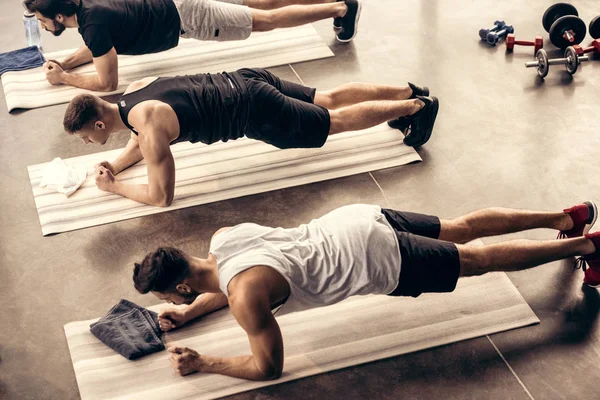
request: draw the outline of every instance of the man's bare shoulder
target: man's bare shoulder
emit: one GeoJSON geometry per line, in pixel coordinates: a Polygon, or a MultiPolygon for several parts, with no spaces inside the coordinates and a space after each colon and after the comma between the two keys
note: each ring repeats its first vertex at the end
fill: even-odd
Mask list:
{"type": "Polygon", "coordinates": [[[247,315],[249,313],[255,313],[264,308],[264,304],[269,304],[270,293],[269,286],[257,273],[259,268],[253,267],[235,276],[230,282],[228,286],[229,297],[229,305],[234,315],[247,315]]]}
{"type": "Polygon", "coordinates": [[[136,91],[141,89],[158,79],[157,77],[148,77],[137,80],[128,85],[124,93],[124,95],[129,94],[136,91]]]}
{"type": "Polygon", "coordinates": [[[231,229],[233,227],[223,227],[219,229],[212,235],[212,239],[213,238],[218,235],[218,234],[223,233],[231,229]]]}
{"type": "Polygon", "coordinates": [[[157,100],[148,100],[135,105],[131,110],[128,117],[129,122],[135,127],[139,134],[139,139],[144,141],[154,139],[158,139],[161,143],[164,139],[170,142],[179,136],[178,128],[178,122],[172,120],[178,118],[171,107],[167,104],[157,100]]]}

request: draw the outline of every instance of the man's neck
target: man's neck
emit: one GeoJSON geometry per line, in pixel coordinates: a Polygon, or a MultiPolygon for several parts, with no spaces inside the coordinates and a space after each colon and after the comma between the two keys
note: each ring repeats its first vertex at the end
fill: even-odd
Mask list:
{"type": "Polygon", "coordinates": [[[110,132],[115,132],[124,131],[129,129],[125,124],[121,118],[118,106],[117,104],[110,104],[106,112],[107,114],[106,123],[108,127],[110,132]]]}
{"type": "Polygon", "coordinates": [[[209,258],[205,259],[193,257],[190,261],[190,266],[191,274],[188,279],[190,287],[195,290],[202,293],[219,293],[220,291],[217,269],[214,259],[209,258]]]}
{"type": "Polygon", "coordinates": [[[69,17],[65,17],[64,22],[64,26],[67,28],[77,28],[79,27],[78,23],[77,14],[73,14],[73,15],[69,17]]]}

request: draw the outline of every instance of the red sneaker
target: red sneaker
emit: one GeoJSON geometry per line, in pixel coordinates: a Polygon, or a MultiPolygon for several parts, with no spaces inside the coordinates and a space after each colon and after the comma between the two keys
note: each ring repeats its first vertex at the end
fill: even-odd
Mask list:
{"type": "Polygon", "coordinates": [[[560,231],[557,238],[571,238],[583,236],[588,233],[596,221],[598,214],[598,209],[594,202],[590,201],[587,201],[583,203],[564,210],[565,213],[569,214],[574,224],[573,228],[567,231],[560,231]]]}
{"type": "Polygon", "coordinates": [[[587,255],[578,258],[575,265],[576,268],[582,268],[584,271],[584,283],[591,287],[597,288],[600,287],[600,231],[590,234],[586,234],[585,237],[593,242],[596,249],[594,253],[587,255]]]}

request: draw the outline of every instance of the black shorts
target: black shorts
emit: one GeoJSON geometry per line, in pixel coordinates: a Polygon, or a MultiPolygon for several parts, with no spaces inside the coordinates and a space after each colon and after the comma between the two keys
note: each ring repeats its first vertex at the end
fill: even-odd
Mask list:
{"type": "Polygon", "coordinates": [[[418,297],[421,293],[434,292],[451,292],[455,289],[460,273],[460,262],[458,250],[454,243],[438,240],[441,225],[438,217],[407,212],[403,212],[386,209],[381,209],[384,215],[395,231],[398,239],[401,256],[401,269],[398,286],[389,296],[407,296],[418,297]]]}
{"type": "Polygon", "coordinates": [[[314,104],[316,89],[283,80],[263,69],[241,69],[236,72],[244,79],[250,96],[249,125],[246,133],[247,137],[265,142],[282,149],[291,148],[315,148],[322,147],[327,139],[330,127],[330,115],[326,108],[314,104]]]}

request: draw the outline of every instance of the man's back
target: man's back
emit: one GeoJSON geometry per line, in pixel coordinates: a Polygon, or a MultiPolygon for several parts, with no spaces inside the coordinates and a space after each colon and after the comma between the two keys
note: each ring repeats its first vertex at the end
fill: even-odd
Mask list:
{"type": "Polygon", "coordinates": [[[221,74],[203,74],[157,78],[148,78],[132,83],[118,103],[121,118],[126,125],[136,133],[139,128],[132,124],[129,117],[130,112],[137,110],[140,103],[148,104],[152,100],[168,105],[176,115],[179,123],[179,133],[174,138],[174,142],[188,141],[193,143],[200,142],[207,144],[211,144],[218,141],[234,140],[244,136],[248,111],[248,100],[244,84],[236,73],[223,73],[221,74]]]}
{"type": "Polygon", "coordinates": [[[106,54],[113,46],[118,54],[128,54],[135,55],[159,52],[175,47],[178,43],[180,31],[180,17],[172,0],[83,0],[77,14],[77,18],[80,32],[86,45],[91,51],[94,57],[99,57],[106,54]]]}
{"type": "Polygon", "coordinates": [[[237,274],[259,265],[271,267],[281,274],[290,284],[290,297],[283,308],[283,312],[293,311],[332,304],[354,295],[379,294],[391,292],[397,286],[400,268],[400,256],[395,235],[378,206],[355,205],[340,208],[307,224],[292,229],[272,228],[251,224],[238,225],[214,237],[210,249],[217,261],[221,290],[228,295],[228,284],[237,274]]]}

